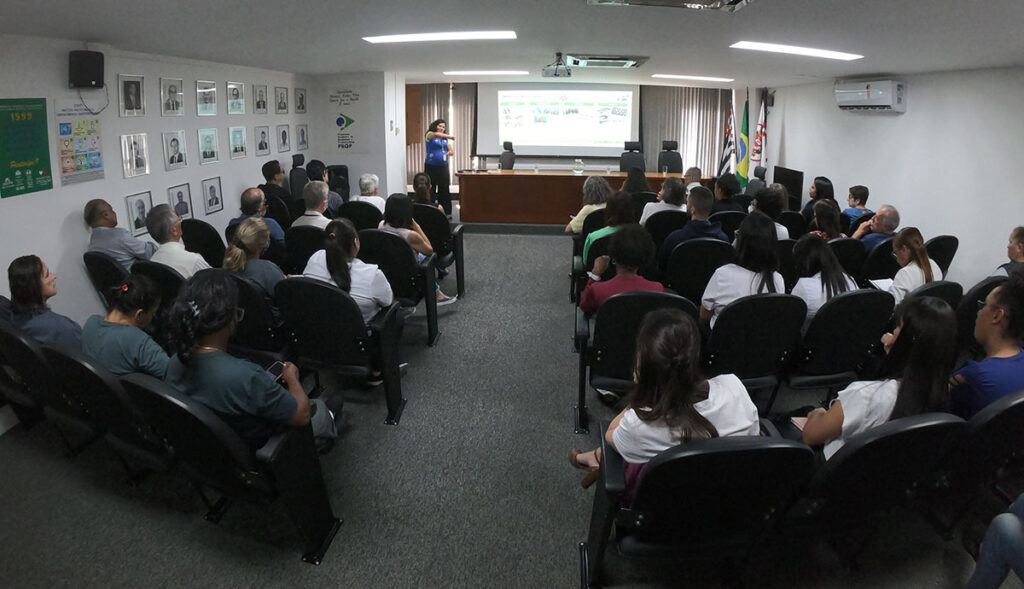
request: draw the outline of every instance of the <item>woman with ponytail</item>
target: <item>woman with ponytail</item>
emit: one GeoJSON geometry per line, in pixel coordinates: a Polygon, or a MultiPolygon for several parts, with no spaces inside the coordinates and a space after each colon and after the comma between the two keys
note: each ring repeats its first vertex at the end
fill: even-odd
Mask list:
{"type": "Polygon", "coordinates": [[[898,232],[893,240],[893,254],[901,268],[896,274],[888,291],[894,296],[897,305],[902,301],[906,294],[923,285],[943,278],[941,270],[935,261],[931,260],[925,247],[923,238],[919,230],[914,227],[906,227],[898,232]]]}
{"type": "MultiPolygon", "coordinates": [[[[627,400],[627,407],[613,420],[606,433],[606,441],[621,454],[626,463],[627,498],[631,493],[646,463],[664,450],[694,439],[736,435],[759,435],[757,411],[741,381],[734,375],[721,375],[707,380],[700,374],[700,335],[696,322],[688,315],[677,309],[659,309],[649,312],[644,318],[637,334],[634,373],[634,388],[627,400]]],[[[585,489],[596,480],[601,456],[599,449],[583,453],[573,449],[569,455],[572,466],[588,471],[582,482],[585,489]]]]}
{"type": "Polygon", "coordinates": [[[279,267],[271,261],[260,259],[261,254],[266,251],[270,243],[270,230],[265,221],[257,216],[246,219],[239,224],[230,241],[224,255],[223,268],[252,280],[261,287],[267,297],[273,299],[275,287],[285,276],[279,267]]]}
{"type": "Polygon", "coordinates": [[[149,326],[161,302],[160,290],[156,283],[143,275],[131,275],[124,283],[113,288],[107,297],[113,307],[105,317],[94,315],[88,319],[83,329],[82,340],[83,351],[92,357],[110,372],[118,376],[133,373],[143,373],[163,380],[165,376],[170,356],[144,330],[149,326]]]}
{"type": "Polygon", "coordinates": [[[376,265],[364,263],[356,257],[360,246],[357,231],[349,219],[336,219],[328,224],[325,230],[325,249],[315,252],[310,258],[303,272],[304,276],[330,283],[349,293],[358,306],[365,321],[369,321],[379,310],[388,306],[393,302],[393,292],[384,274],[376,265]]]}

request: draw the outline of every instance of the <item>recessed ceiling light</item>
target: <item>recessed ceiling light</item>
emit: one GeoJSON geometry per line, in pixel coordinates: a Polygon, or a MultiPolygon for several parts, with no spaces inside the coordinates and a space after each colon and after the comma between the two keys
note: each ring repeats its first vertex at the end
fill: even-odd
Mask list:
{"type": "Polygon", "coordinates": [[[447,76],[479,76],[502,75],[528,75],[529,71],[511,70],[481,70],[471,71],[446,71],[442,73],[447,76]]]}
{"type": "Polygon", "coordinates": [[[665,74],[652,74],[652,78],[674,79],[685,80],[699,81],[720,82],[733,82],[735,79],[729,78],[702,76],[679,75],[665,74]]]}
{"type": "Polygon", "coordinates": [[[446,32],[402,34],[366,37],[362,39],[371,43],[394,43],[440,41],[481,40],[501,40],[517,38],[515,31],[463,31],[461,32],[446,32]]]}
{"type": "Polygon", "coordinates": [[[759,42],[741,41],[729,46],[732,48],[781,53],[849,61],[863,58],[863,55],[819,49],[759,42]]]}

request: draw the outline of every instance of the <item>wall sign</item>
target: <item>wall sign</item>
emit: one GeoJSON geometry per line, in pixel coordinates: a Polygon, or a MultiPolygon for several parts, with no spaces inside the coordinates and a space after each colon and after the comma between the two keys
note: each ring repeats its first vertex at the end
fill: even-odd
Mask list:
{"type": "Polygon", "coordinates": [[[67,185],[104,178],[103,160],[101,151],[100,128],[99,116],[91,113],[83,102],[76,100],[58,101],[55,110],[56,115],[59,161],[62,185],[67,185]]]}
{"type": "Polygon", "coordinates": [[[31,98],[29,99],[0,99],[0,199],[50,189],[53,185],[50,164],[47,128],[46,98],[31,98]]]}

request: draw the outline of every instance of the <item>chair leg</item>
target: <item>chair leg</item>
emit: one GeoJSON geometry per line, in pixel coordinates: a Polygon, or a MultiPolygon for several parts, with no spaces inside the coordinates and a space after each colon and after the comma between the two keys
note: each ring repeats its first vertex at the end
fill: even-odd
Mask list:
{"type": "MultiPolygon", "coordinates": [[[[582,575],[583,587],[600,587],[602,583],[602,568],[604,556],[611,534],[615,513],[618,508],[619,495],[612,498],[606,491],[600,475],[599,483],[596,489],[588,533],[587,542],[580,543],[581,559],[581,567],[586,567],[582,575]]],[[[606,468],[602,460],[601,469],[606,468]]]]}
{"type": "Polygon", "coordinates": [[[586,404],[587,370],[587,348],[585,344],[579,349],[578,395],[577,403],[574,407],[575,425],[575,433],[580,434],[585,434],[589,433],[589,421],[586,404]]]}
{"type": "Polygon", "coordinates": [[[381,345],[381,359],[385,394],[388,413],[384,423],[388,425],[398,425],[407,401],[402,395],[401,382],[401,376],[396,345],[381,345]]]}
{"type": "Polygon", "coordinates": [[[54,425],[65,446],[67,449],[66,456],[69,458],[75,458],[83,451],[101,437],[101,433],[97,432],[94,433],[85,440],[76,445],[72,443],[61,427],[55,421],[54,425]]]}
{"type": "Polygon", "coordinates": [[[454,245],[457,286],[457,293],[460,299],[465,296],[464,260],[464,241],[461,233],[455,238],[454,245]]]}
{"type": "Polygon", "coordinates": [[[208,510],[204,517],[206,521],[216,524],[221,520],[233,503],[232,499],[226,496],[221,496],[216,502],[212,502],[199,484],[194,481],[192,483],[194,488],[208,510]]]}
{"type": "Polygon", "coordinates": [[[426,309],[428,333],[427,342],[427,346],[434,346],[440,334],[438,327],[436,276],[432,267],[429,267],[424,273],[425,305],[426,309]]]}

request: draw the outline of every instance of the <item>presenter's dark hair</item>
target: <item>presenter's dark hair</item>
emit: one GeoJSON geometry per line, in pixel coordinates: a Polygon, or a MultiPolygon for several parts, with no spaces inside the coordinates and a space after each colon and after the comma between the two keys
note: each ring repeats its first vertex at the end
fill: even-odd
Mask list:
{"type": "Polygon", "coordinates": [[[12,311],[28,313],[47,309],[42,293],[42,278],[43,264],[41,259],[33,254],[15,258],[8,267],[8,276],[11,295],[12,311]]]}
{"type": "Polygon", "coordinates": [[[643,226],[633,223],[623,226],[612,235],[608,252],[613,262],[618,266],[633,268],[639,268],[647,266],[652,262],[655,254],[655,245],[649,232],[643,226]]]}
{"type": "Polygon", "coordinates": [[[237,288],[227,270],[209,269],[196,273],[186,284],[176,299],[169,312],[169,323],[171,340],[180,360],[185,364],[189,363],[200,338],[217,332],[235,321],[238,297],[237,288]]]}
{"type": "Polygon", "coordinates": [[[266,181],[272,181],[276,176],[282,172],[281,163],[277,160],[271,160],[264,163],[261,169],[263,175],[266,181]]]}
{"type": "Polygon", "coordinates": [[[439,118],[430,123],[428,127],[428,132],[437,132],[438,125],[443,124],[447,127],[447,123],[445,119],[439,118]]]}
{"type": "Polygon", "coordinates": [[[621,191],[632,194],[639,192],[652,192],[647,180],[644,170],[636,166],[632,166],[627,172],[627,176],[621,191]]]}
{"type": "Polygon", "coordinates": [[[161,292],[156,282],[145,276],[132,273],[122,284],[112,287],[108,293],[107,299],[112,302],[112,307],[122,313],[130,315],[138,310],[147,311],[155,310],[161,302],[161,292]]]}
{"type": "Polygon", "coordinates": [[[717,179],[716,186],[726,198],[738,194],[741,190],[740,183],[735,174],[727,173],[728,174],[723,174],[717,179]]]}
{"type": "Polygon", "coordinates": [[[342,218],[331,221],[325,229],[325,242],[326,264],[331,277],[339,288],[347,293],[351,291],[351,277],[349,264],[353,257],[353,252],[358,235],[357,230],[350,220],[342,218]]]}
{"type": "Polygon", "coordinates": [[[627,192],[620,191],[608,198],[606,202],[605,215],[605,222],[607,227],[614,227],[634,222],[634,209],[631,197],[627,192]]]}
{"type": "Polygon", "coordinates": [[[864,206],[868,202],[869,192],[868,188],[862,185],[854,185],[849,190],[849,194],[854,198],[855,203],[864,206]]]}
{"type": "Polygon", "coordinates": [[[777,269],[777,236],[774,222],[766,215],[758,211],[754,211],[746,216],[742,222],[736,234],[735,244],[737,252],[736,257],[736,264],[759,275],[759,283],[755,292],[775,293],[774,273],[777,269]]]}
{"type": "Polygon", "coordinates": [[[413,203],[406,194],[400,193],[393,193],[387,198],[383,219],[386,224],[394,228],[400,228],[411,229],[413,220],[413,203]]]}
{"type": "Polygon", "coordinates": [[[816,200],[824,198],[834,200],[834,188],[832,182],[826,177],[820,176],[814,178],[813,184],[814,184],[816,192],[816,200]]]}
{"type": "Polygon", "coordinates": [[[830,299],[836,295],[850,290],[847,276],[831,248],[825,240],[815,234],[806,234],[797,241],[793,248],[793,253],[798,276],[803,277],[811,277],[820,273],[821,286],[826,295],[826,299],[830,299]]]}

